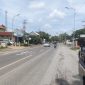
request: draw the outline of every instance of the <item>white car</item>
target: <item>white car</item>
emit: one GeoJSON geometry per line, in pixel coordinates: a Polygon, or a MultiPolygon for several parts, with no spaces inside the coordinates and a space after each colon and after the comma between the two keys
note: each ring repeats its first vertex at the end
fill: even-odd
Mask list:
{"type": "Polygon", "coordinates": [[[7,43],[3,41],[1,41],[0,44],[2,47],[7,47],[7,43]]]}
{"type": "Polygon", "coordinates": [[[44,43],[43,46],[46,47],[50,47],[50,44],[48,43],[44,43]]]}
{"type": "Polygon", "coordinates": [[[15,43],[12,41],[8,42],[12,45],[15,43]]]}

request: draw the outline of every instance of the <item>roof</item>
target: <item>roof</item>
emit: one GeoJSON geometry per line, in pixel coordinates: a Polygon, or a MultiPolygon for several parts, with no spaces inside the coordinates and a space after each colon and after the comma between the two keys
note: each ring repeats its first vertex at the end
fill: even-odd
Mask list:
{"type": "Polygon", "coordinates": [[[30,35],[34,35],[37,36],[40,35],[36,32],[31,32],[30,35]]]}
{"type": "Polygon", "coordinates": [[[6,27],[2,24],[1,26],[0,24],[0,29],[6,29],[6,27]]]}
{"type": "Polygon", "coordinates": [[[12,32],[0,32],[0,36],[11,36],[12,34],[12,32]]]}

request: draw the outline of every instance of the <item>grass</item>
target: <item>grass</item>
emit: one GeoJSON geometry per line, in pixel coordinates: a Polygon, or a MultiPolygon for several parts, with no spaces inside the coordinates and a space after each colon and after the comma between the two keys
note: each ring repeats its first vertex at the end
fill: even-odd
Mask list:
{"type": "Polygon", "coordinates": [[[0,51],[5,50],[3,49],[7,49],[7,47],[0,46],[0,51]]]}
{"type": "Polygon", "coordinates": [[[71,48],[71,50],[75,50],[73,51],[78,50],[79,50],[79,48],[73,47],[75,48],[71,48]]]}

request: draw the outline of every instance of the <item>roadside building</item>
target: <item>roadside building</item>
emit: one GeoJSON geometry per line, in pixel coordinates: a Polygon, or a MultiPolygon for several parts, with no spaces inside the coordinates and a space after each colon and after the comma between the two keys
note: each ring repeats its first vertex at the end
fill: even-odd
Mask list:
{"type": "Polygon", "coordinates": [[[2,24],[1,26],[0,24],[0,39],[7,39],[12,40],[12,32],[10,32],[6,31],[6,27],[2,24]]]}
{"type": "Polygon", "coordinates": [[[6,31],[6,27],[2,24],[1,26],[0,24],[0,32],[5,32],[6,31]]]}
{"type": "Polygon", "coordinates": [[[35,32],[33,32],[33,31],[29,34],[35,36],[39,36],[39,33],[35,32]]]}
{"type": "Polygon", "coordinates": [[[7,39],[11,40],[12,36],[12,32],[0,32],[0,39],[7,39]]]}

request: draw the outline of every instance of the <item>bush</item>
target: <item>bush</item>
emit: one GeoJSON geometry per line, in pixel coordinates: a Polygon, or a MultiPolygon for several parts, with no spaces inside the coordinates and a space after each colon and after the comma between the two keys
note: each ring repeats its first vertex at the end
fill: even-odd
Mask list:
{"type": "Polygon", "coordinates": [[[7,48],[7,47],[0,46],[0,50],[1,49],[7,48]]]}

